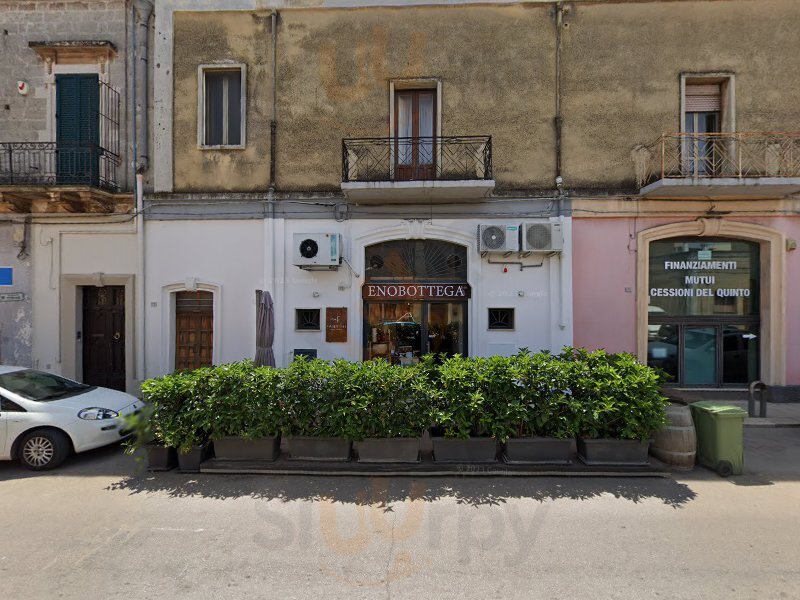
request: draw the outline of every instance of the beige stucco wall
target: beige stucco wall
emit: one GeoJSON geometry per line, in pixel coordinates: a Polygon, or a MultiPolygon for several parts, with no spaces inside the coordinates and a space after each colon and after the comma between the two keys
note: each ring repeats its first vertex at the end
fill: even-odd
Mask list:
{"type": "MultiPolygon", "coordinates": [[[[278,32],[278,187],[283,190],[338,190],[341,182],[341,139],[348,137],[389,137],[389,81],[404,78],[436,78],[442,81],[442,135],[493,135],[495,177],[501,187],[529,187],[541,181],[552,181],[554,171],[553,134],[554,37],[553,22],[548,7],[507,7],[387,8],[281,11],[278,32]]],[[[268,70],[270,57],[268,12],[175,13],[174,181],[176,190],[264,190],[268,181],[270,100],[271,82],[268,70]],[[248,63],[248,149],[244,151],[209,151],[196,149],[197,65],[223,59],[248,63]]]]}
{"type": "Polygon", "coordinates": [[[341,139],[348,137],[389,137],[389,83],[394,78],[436,78],[442,81],[442,135],[492,135],[494,174],[500,187],[526,187],[551,177],[554,171],[552,86],[554,82],[554,51],[553,24],[547,8],[515,6],[497,7],[474,7],[283,11],[279,34],[279,151],[277,179],[281,189],[338,188],[341,181],[341,139]]]}
{"type": "MultiPolygon", "coordinates": [[[[553,4],[518,4],[339,8],[294,8],[281,10],[278,31],[277,185],[280,190],[340,190],[342,137],[389,137],[389,81],[406,78],[436,78],[442,82],[442,135],[493,135],[493,169],[499,189],[552,189],[555,172],[555,32],[553,4]]],[[[800,88],[800,41],[794,25],[800,20],[800,3],[787,0],[687,0],[679,2],[569,2],[563,30],[563,174],[566,190],[634,188],[635,172],[630,150],[653,141],[662,133],[680,130],[680,73],[729,72],[735,75],[736,131],[800,130],[800,103],[792,101],[800,88]]],[[[268,11],[212,12],[175,14],[174,182],[176,191],[265,190],[269,179],[270,59],[268,11]],[[247,149],[243,151],[197,150],[197,65],[221,59],[248,63],[247,149]]]]}
{"type": "Polygon", "coordinates": [[[173,124],[174,188],[181,191],[254,191],[266,189],[269,181],[269,160],[271,101],[271,35],[268,13],[236,12],[214,12],[210,13],[176,13],[174,28],[174,119],[173,124]],[[198,67],[204,63],[243,63],[247,64],[246,109],[247,144],[244,150],[208,150],[198,148],[198,67]]]}
{"type": "Polygon", "coordinates": [[[735,76],[736,131],[794,131],[800,129],[800,104],[797,100],[800,87],[800,37],[796,31],[800,16],[800,3],[786,0],[734,0],[720,1],[575,4],[566,19],[563,48],[564,174],[566,185],[574,187],[606,187],[627,184],[633,187],[634,171],[630,155],[633,146],[652,142],[661,134],[680,130],[680,73],[685,72],[732,72],[735,76]]]}

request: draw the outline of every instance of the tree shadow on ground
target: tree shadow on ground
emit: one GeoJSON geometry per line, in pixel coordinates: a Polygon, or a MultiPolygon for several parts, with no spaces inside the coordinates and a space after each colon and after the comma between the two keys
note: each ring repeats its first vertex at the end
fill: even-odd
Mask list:
{"type": "Polygon", "coordinates": [[[638,503],[649,500],[655,500],[678,509],[695,498],[696,494],[688,485],[663,477],[503,477],[494,476],[488,477],[377,477],[278,475],[188,474],[172,471],[156,473],[141,472],[112,484],[106,489],[134,494],[165,494],[173,498],[195,497],[226,499],[245,497],[286,502],[298,500],[364,505],[388,505],[393,502],[412,500],[431,502],[443,499],[453,499],[459,504],[474,506],[502,505],[511,499],[529,499],[539,502],[561,499],[587,500],[605,495],[638,503]]]}

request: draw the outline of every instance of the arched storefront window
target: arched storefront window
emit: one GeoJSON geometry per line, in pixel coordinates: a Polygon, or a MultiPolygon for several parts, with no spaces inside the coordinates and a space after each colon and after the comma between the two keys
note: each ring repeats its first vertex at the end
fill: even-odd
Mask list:
{"type": "Polygon", "coordinates": [[[684,386],[707,386],[742,385],[759,378],[760,313],[760,251],[757,243],[721,238],[673,238],[650,242],[648,329],[648,364],[662,369],[670,376],[672,384],[684,386]]]}
{"type": "Polygon", "coordinates": [[[467,307],[471,289],[467,281],[467,252],[464,246],[440,240],[393,240],[369,246],[365,250],[365,281],[362,291],[364,302],[364,359],[383,358],[395,364],[408,365],[418,361],[422,355],[430,353],[446,355],[467,354],[467,307]]]}

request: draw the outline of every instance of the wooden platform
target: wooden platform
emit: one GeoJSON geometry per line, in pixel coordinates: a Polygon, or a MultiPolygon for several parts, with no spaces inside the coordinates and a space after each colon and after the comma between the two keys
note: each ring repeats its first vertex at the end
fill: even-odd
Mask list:
{"type": "Polygon", "coordinates": [[[390,464],[360,463],[354,458],[347,462],[323,462],[292,460],[283,452],[276,461],[211,459],[201,464],[200,473],[326,476],[400,477],[518,477],[561,476],[607,477],[669,477],[669,472],[665,465],[652,458],[649,465],[628,467],[618,466],[588,466],[575,457],[569,465],[530,465],[508,464],[501,460],[495,463],[476,463],[462,464],[434,462],[430,454],[423,454],[421,462],[415,463],[394,463],[390,464]]]}

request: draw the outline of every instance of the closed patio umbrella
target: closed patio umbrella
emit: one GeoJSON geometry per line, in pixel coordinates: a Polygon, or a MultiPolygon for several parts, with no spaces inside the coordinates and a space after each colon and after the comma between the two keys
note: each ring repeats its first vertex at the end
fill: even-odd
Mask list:
{"type": "Polygon", "coordinates": [[[259,366],[275,366],[275,359],[272,347],[274,340],[274,307],[271,295],[268,291],[256,290],[257,307],[256,326],[256,346],[255,363],[259,366]]]}

